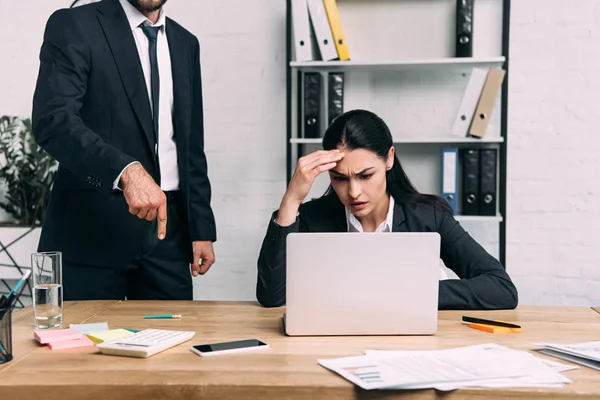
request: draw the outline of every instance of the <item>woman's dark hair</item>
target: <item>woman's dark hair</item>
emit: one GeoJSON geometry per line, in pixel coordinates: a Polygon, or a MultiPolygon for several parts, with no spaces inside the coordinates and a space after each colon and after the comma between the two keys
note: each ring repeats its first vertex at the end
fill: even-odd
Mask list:
{"type": "MultiPolygon", "coordinates": [[[[356,149],[368,149],[387,161],[388,153],[393,144],[392,136],[386,123],[378,116],[372,112],[358,109],[349,111],[335,118],[326,131],[322,143],[324,150],[331,150],[341,147],[351,150],[356,149]]],[[[439,205],[447,211],[452,212],[451,208],[444,200],[437,196],[419,193],[409,179],[401,165],[398,158],[395,154],[392,168],[386,172],[386,184],[387,190],[396,202],[404,203],[413,202],[422,202],[439,205]]],[[[333,190],[331,185],[326,194],[330,194],[333,190]]]]}

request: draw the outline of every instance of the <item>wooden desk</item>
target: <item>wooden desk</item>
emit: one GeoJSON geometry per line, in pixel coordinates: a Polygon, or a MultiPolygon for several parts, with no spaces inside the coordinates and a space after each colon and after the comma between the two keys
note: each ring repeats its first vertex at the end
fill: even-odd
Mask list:
{"type": "MultiPolygon", "coordinates": [[[[523,307],[510,311],[470,311],[470,315],[514,321],[523,325],[523,332],[516,334],[494,335],[475,330],[461,324],[460,317],[465,312],[451,311],[440,312],[439,332],[435,336],[401,337],[288,337],[283,334],[281,317],[284,309],[265,309],[253,303],[219,302],[147,302],[131,301],[117,302],[69,302],[65,307],[65,327],[70,323],[108,322],[111,328],[157,328],[194,330],[198,333],[191,341],[147,359],[138,359],[101,355],[93,348],[50,351],[47,347],[38,347],[32,339],[32,316],[30,308],[17,312],[14,317],[14,339],[15,359],[0,368],[0,394],[10,394],[10,400],[127,399],[298,399],[406,398],[435,399],[441,395],[433,390],[409,391],[365,391],[317,364],[318,358],[360,355],[366,349],[441,349],[481,343],[494,342],[516,349],[531,349],[536,341],[563,342],[597,341],[600,330],[600,315],[588,307],[523,307]],[[254,337],[265,340],[272,347],[267,351],[202,358],[189,351],[189,345],[254,337]],[[149,313],[182,313],[181,320],[143,320],[142,316],[149,313]]],[[[452,392],[443,396],[452,399],[544,398],[600,399],[600,372],[582,367],[564,374],[575,381],[561,389],[492,389],[472,388],[452,392]]]]}

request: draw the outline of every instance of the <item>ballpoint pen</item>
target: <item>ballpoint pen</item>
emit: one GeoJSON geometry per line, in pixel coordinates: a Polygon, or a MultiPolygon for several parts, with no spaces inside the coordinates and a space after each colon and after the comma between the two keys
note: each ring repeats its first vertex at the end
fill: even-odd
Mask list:
{"type": "Polygon", "coordinates": [[[522,327],[519,325],[498,321],[484,319],[466,316],[463,316],[462,319],[465,322],[481,324],[497,326],[517,329],[522,327]]]}
{"type": "Polygon", "coordinates": [[[11,291],[9,293],[7,297],[6,306],[11,307],[14,300],[17,296],[17,292],[18,293],[20,289],[29,277],[31,273],[31,270],[27,270],[22,277],[15,285],[11,291]]]}

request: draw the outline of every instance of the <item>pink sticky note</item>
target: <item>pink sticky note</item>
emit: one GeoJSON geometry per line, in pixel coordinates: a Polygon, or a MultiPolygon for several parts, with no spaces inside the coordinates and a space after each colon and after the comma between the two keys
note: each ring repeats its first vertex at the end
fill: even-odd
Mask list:
{"type": "Polygon", "coordinates": [[[84,335],[80,331],[70,328],[65,329],[45,330],[34,330],[34,337],[38,342],[42,344],[46,344],[52,342],[54,343],[57,342],[74,340],[82,338],[84,335]]]}
{"type": "Polygon", "coordinates": [[[51,342],[46,345],[52,350],[56,350],[73,348],[86,347],[90,347],[94,346],[94,342],[86,336],[80,337],[82,338],[71,340],[55,342],[51,342]]]}

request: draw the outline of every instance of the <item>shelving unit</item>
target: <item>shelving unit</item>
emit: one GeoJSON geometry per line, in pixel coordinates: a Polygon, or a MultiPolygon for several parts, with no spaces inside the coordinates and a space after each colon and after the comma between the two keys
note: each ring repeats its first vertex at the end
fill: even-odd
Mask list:
{"type": "Polygon", "coordinates": [[[342,71],[354,69],[389,70],[395,71],[410,70],[415,70],[447,68],[484,67],[494,65],[501,65],[506,61],[505,57],[477,58],[448,58],[432,59],[410,60],[392,60],[372,61],[368,60],[350,61],[322,61],[300,62],[290,61],[289,66],[303,71],[316,71],[331,70],[342,71]]]}
{"type": "MultiPolygon", "coordinates": [[[[454,56],[454,44],[456,0],[438,0],[434,2],[417,2],[409,0],[337,0],[338,7],[351,58],[347,61],[319,61],[297,62],[294,57],[291,0],[287,0],[287,141],[287,184],[290,180],[299,157],[321,148],[321,138],[304,138],[302,132],[302,87],[304,73],[321,72],[323,84],[321,103],[321,133],[325,131],[328,118],[326,106],[327,73],[344,72],[344,111],[360,108],[372,111],[382,117],[392,132],[396,152],[409,177],[420,192],[441,194],[441,152],[444,147],[465,148],[498,148],[497,171],[497,214],[492,216],[456,215],[456,220],[465,225],[475,238],[490,238],[490,246],[497,246],[491,251],[506,267],[506,176],[508,71],[510,8],[510,0],[475,0],[473,58],[459,58],[454,56]],[[472,69],[492,67],[504,68],[506,74],[499,100],[493,113],[491,123],[483,138],[455,137],[450,132],[472,69]]],[[[330,182],[326,174],[321,174],[307,199],[321,196],[330,182]]],[[[459,179],[458,193],[462,190],[459,179]]]]}
{"type": "Polygon", "coordinates": [[[456,218],[455,219],[460,222],[502,222],[503,218],[501,215],[493,216],[478,216],[462,215],[458,215],[454,217],[456,218]]]}
{"type": "MultiPolygon", "coordinates": [[[[394,139],[394,144],[423,144],[427,143],[450,144],[471,144],[475,145],[485,143],[501,143],[504,141],[504,137],[492,138],[481,138],[483,139],[467,138],[441,137],[420,138],[418,137],[409,137],[405,138],[398,138],[394,139]]],[[[306,138],[291,138],[289,143],[296,144],[321,144],[322,139],[306,138]]]]}

